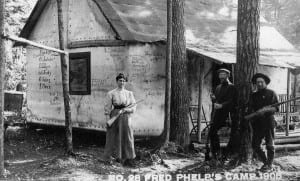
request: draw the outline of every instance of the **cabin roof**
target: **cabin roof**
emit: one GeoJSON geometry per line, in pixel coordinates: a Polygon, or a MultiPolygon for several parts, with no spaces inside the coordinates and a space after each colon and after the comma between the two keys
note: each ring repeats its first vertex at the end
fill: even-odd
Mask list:
{"type": "MultiPolygon", "coordinates": [[[[221,1],[217,0],[190,0],[185,2],[185,28],[187,49],[201,55],[222,63],[236,63],[236,43],[237,5],[230,0],[221,1]]],[[[91,0],[95,2],[112,27],[116,32],[120,40],[138,42],[143,42],[148,43],[162,41],[166,41],[167,18],[166,5],[166,0],[98,0],[91,0]]],[[[284,38],[274,27],[261,17],[260,38],[260,64],[272,66],[287,67],[300,66],[300,54],[289,41],[284,38]]],[[[40,16],[49,0],[38,0],[38,1],[20,35],[21,37],[28,38],[40,16]]]]}

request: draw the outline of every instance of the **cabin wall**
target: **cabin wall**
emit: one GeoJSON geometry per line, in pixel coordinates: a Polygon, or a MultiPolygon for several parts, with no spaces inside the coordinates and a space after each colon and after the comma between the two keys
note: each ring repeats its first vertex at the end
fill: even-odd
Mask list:
{"type": "MultiPolygon", "coordinates": [[[[26,46],[27,54],[26,52],[27,66],[27,99],[28,109],[27,120],[30,122],[35,122],[47,124],[64,124],[58,120],[64,120],[64,110],[62,92],[62,83],[60,60],[60,55],[54,52],[36,48],[31,46],[26,46]],[[55,114],[58,119],[54,120],[51,116],[55,114]],[[52,123],[49,122],[52,118],[52,123]]],[[[31,33],[29,39],[42,44],[52,47],[59,48],[57,12],[57,5],[56,1],[51,0],[47,4],[43,12],[36,23],[35,27],[31,33]]],[[[68,0],[63,1],[63,9],[66,9],[68,5],[68,0]]],[[[65,23],[67,20],[67,14],[64,10],[63,14],[65,23]]]]}
{"type": "MultiPolygon", "coordinates": [[[[116,87],[115,78],[119,72],[123,72],[129,76],[129,81],[126,88],[134,92],[136,100],[144,99],[144,101],[137,106],[137,111],[133,116],[132,124],[136,135],[158,135],[162,132],[163,126],[164,111],[165,61],[165,46],[160,44],[134,44],[126,46],[108,47],[93,47],[70,49],[65,49],[71,53],[82,52],[91,52],[91,95],[71,95],[71,105],[72,119],[74,127],[99,130],[105,131],[104,100],[108,91],[116,87]]],[[[27,61],[28,91],[27,95],[28,103],[28,122],[53,125],[64,125],[64,113],[60,57],[58,53],[48,51],[28,46],[27,49],[27,61]]],[[[63,1],[65,32],[65,47],[72,43],[76,42],[100,40],[114,40],[115,34],[98,10],[92,0],[81,1],[77,0],[67,0],[63,1]]],[[[59,44],[58,38],[57,7],[56,1],[50,1],[47,5],[30,36],[30,39],[46,45],[58,48],[59,44]]]]}
{"type": "Polygon", "coordinates": [[[258,68],[258,72],[263,73],[269,76],[271,80],[270,85],[269,83],[268,87],[276,92],[276,94],[286,94],[287,92],[287,73],[288,69],[286,68],[274,67],[268,66],[264,66],[260,65],[258,68]]]}
{"type": "MultiPolygon", "coordinates": [[[[115,78],[118,72],[123,72],[128,75],[129,79],[126,88],[134,92],[136,100],[145,100],[137,106],[137,111],[133,116],[133,125],[136,135],[159,135],[163,129],[164,107],[164,92],[165,80],[164,76],[165,66],[165,61],[164,47],[155,45],[137,45],[117,47],[97,47],[74,49],[68,50],[71,52],[91,52],[91,95],[71,95],[71,109],[73,125],[77,127],[101,130],[105,131],[104,101],[108,91],[116,88],[116,83],[115,78]]],[[[63,125],[64,115],[61,82],[61,75],[59,67],[59,57],[48,52],[36,50],[31,50],[27,53],[31,60],[28,64],[28,85],[28,108],[31,114],[31,121],[36,122],[41,122],[49,124],[56,124],[63,125]],[[38,64],[33,63],[40,60],[46,61],[38,64]]]]}

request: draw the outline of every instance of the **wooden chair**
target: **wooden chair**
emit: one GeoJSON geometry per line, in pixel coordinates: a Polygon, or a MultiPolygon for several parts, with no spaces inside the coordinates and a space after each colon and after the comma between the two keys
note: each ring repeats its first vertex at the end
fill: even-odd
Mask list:
{"type": "MultiPolygon", "coordinates": [[[[192,124],[192,128],[190,132],[190,136],[195,136],[193,135],[197,136],[198,134],[198,105],[192,105],[189,107],[190,119],[192,124]]],[[[201,119],[201,123],[205,123],[206,126],[203,131],[204,131],[208,128],[209,124],[206,118],[205,112],[203,106],[202,107],[202,112],[203,117],[201,119]]]]}
{"type": "MultiPolygon", "coordinates": [[[[192,126],[192,128],[190,132],[191,141],[194,142],[200,142],[197,140],[198,132],[198,105],[191,105],[189,108],[190,118],[192,126]]],[[[206,138],[208,135],[208,130],[210,126],[210,122],[208,121],[203,107],[202,108],[202,113],[203,116],[201,120],[201,123],[205,123],[205,127],[204,128],[201,132],[201,143],[205,143],[206,142],[206,138]]],[[[225,137],[220,140],[223,141],[228,142],[227,138],[229,135],[230,127],[232,127],[228,124],[229,122],[227,119],[226,123],[227,123],[223,128],[219,130],[220,132],[220,137],[225,137]]],[[[231,115],[229,115],[228,119],[231,119],[231,115]]]]}

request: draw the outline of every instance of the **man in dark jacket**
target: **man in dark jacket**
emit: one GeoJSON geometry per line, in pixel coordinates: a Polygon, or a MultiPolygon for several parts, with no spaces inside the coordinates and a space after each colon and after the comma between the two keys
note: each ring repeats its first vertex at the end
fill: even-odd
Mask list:
{"type": "Polygon", "coordinates": [[[253,84],[256,84],[258,90],[250,95],[249,104],[249,112],[253,112],[257,111],[258,115],[252,120],[253,132],[253,140],[252,144],[254,151],[260,159],[264,164],[260,170],[265,171],[272,169],[272,165],[275,153],[274,144],[274,131],[275,125],[274,112],[278,111],[278,107],[272,107],[268,106],[279,102],[276,93],[272,90],[268,89],[267,86],[270,82],[270,78],[264,74],[258,73],[253,76],[252,81],[253,84]],[[267,157],[261,147],[262,139],[265,139],[266,145],[267,157]]]}
{"type": "Polygon", "coordinates": [[[211,151],[213,155],[213,156],[216,160],[220,155],[219,153],[220,151],[220,146],[219,137],[217,133],[222,127],[226,126],[226,121],[229,117],[229,113],[233,111],[235,106],[237,92],[234,86],[229,80],[230,71],[226,68],[222,68],[218,70],[218,75],[220,80],[220,84],[217,87],[214,94],[211,96],[213,104],[213,112],[212,122],[209,135],[211,144],[211,151]]]}

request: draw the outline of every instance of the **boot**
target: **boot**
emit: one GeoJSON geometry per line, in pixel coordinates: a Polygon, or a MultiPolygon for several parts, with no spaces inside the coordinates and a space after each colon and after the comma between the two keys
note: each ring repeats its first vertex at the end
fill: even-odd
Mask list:
{"type": "Polygon", "coordinates": [[[261,161],[265,164],[267,164],[267,158],[265,152],[261,150],[257,150],[256,152],[259,159],[261,161]]]}
{"type": "Polygon", "coordinates": [[[268,157],[266,161],[262,167],[261,167],[260,171],[264,172],[268,172],[268,171],[272,170],[272,166],[275,153],[274,154],[274,149],[271,148],[271,149],[267,147],[267,155],[268,157]]]}
{"type": "Polygon", "coordinates": [[[267,162],[268,165],[272,167],[273,162],[275,154],[273,150],[268,150],[267,153],[268,157],[267,162]]]}
{"type": "Polygon", "coordinates": [[[260,169],[261,172],[267,172],[271,170],[272,170],[272,165],[271,165],[267,163],[263,165],[260,169]]]}

